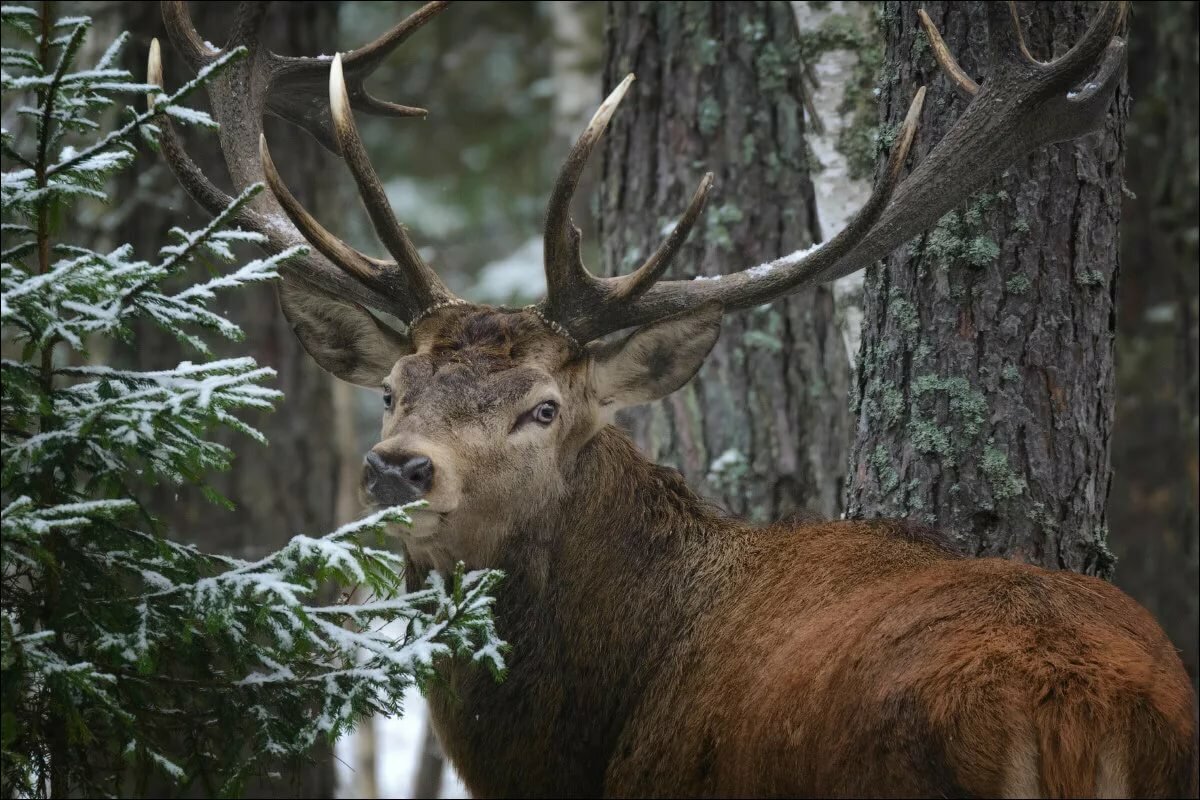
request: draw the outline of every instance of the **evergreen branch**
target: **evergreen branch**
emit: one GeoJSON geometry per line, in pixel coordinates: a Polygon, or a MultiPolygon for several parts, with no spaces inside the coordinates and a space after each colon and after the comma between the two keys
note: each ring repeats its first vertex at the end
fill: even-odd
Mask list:
{"type": "Polygon", "coordinates": [[[39,187],[44,186],[44,178],[49,177],[46,164],[48,147],[52,138],[50,131],[54,106],[62,80],[90,25],[90,21],[76,25],[66,47],[60,55],[59,62],[45,91],[42,114],[38,132],[38,152],[36,160],[36,167],[39,177],[39,187]]]}
{"type": "Polygon", "coordinates": [[[228,64],[245,56],[248,52],[245,47],[240,47],[223,54],[212,63],[201,69],[195,78],[167,97],[156,101],[147,111],[136,114],[128,123],[108,134],[99,141],[69,158],[51,166],[48,172],[49,177],[75,166],[80,162],[125,140],[163,110],[158,105],[171,106],[187,98],[228,64]]]}
{"type": "MultiPolygon", "coordinates": [[[[227,468],[234,453],[208,436],[222,426],[265,442],[261,432],[235,415],[245,409],[270,410],[281,394],[264,384],[274,373],[245,357],[144,372],[98,364],[56,363],[48,357],[59,340],[77,349],[104,337],[133,340],[132,320],[140,314],[206,353],[206,334],[241,335],[237,325],[207,307],[216,292],[275,277],[278,266],[300,248],[257,259],[169,293],[159,287],[204,252],[232,263],[237,242],[261,242],[258,233],[228,228],[260,187],[251,187],[199,231],[183,231],[151,261],[138,259],[127,243],[102,252],[56,240],[48,213],[84,196],[104,197],[108,177],[131,163],[135,129],[144,139],[156,130],[148,111],[105,135],[94,121],[118,94],[148,89],[114,66],[126,34],[111,44],[93,69],[71,71],[88,22],[3,6],[3,67],[23,74],[0,76],[2,87],[40,92],[39,107],[16,107],[38,140],[25,149],[4,130],[3,151],[17,166],[2,177],[4,250],[0,262],[0,320],[24,346],[19,357],[0,359],[0,489],[0,660],[5,670],[4,792],[15,796],[88,795],[147,785],[152,771],[181,787],[195,784],[230,793],[266,759],[301,756],[318,740],[344,732],[366,713],[399,713],[402,691],[430,680],[440,658],[460,657],[503,673],[503,648],[491,618],[491,598],[500,573],[457,570],[445,580],[434,573],[420,591],[404,594],[404,559],[363,539],[410,522],[405,508],[387,509],[324,536],[295,536],[284,548],[254,561],[229,558],[166,538],[138,495],[155,480],[190,484],[221,501],[206,481],[209,472],[227,468]],[[364,587],[364,599],[322,604],[321,587],[331,582],[364,587]],[[8,30],[28,31],[40,57],[8,47],[8,30]],[[77,150],[65,145],[51,164],[62,136],[75,133],[92,143],[77,150]],[[23,725],[10,737],[9,710],[23,725]]],[[[199,86],[239,50],[172,95],[156,91],[156,111],[204,125],[209,118],[171,105],[199,86]]]]}

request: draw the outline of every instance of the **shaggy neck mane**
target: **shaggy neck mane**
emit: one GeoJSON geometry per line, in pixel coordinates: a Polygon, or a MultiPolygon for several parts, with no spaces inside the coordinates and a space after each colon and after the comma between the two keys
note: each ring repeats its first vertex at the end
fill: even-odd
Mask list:
{"type": "Polygon", "coordinates": [[[567,477],[567,494],[514,532],[501,553],[499,566],[509,575],[500,589],[500,604],[509,592],[526,594],[555,634],[571,640],[566,649],[579,664],[595,663],[623,654],[638,654],[639,662],[672,640],[661,631],[684,630],[706,604],[693,594],[723,557],[741,541],[739,521],[722,516],[719,510],[692,491],[678,471],[649,462],[624,433],[609,425],[581,450],[574,474],[567,477]],[[637,624],[621,625],[623,620],[638,620],[637,624]]]}
{"type": "Polygon", "coordinates": [[[661,547],[664,538],[678,544],[712,536],[726,524],[737,525],[736,521],[724,517],[720,509],[696,495],[677,470],[656,464],[647,459],[624,433],[612,426],[606,426],[580,452],[574,473],[567,477],[568,494],[535,523],[555,532],[561,545],[580,543],[590,535],[599,535],[605,547],[623,542],[637,551],[642,547],[661,547]]]}

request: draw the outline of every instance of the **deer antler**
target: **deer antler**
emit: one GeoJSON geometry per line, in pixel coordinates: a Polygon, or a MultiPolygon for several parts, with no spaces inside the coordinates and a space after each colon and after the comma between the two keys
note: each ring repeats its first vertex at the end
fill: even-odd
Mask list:
{"type": "Polygon", "coordinates": [[[591,308],[592,314],[599,310],[591,304],[633,300],[645,293],[661,275],[684,242],[702,211],[713,182],[713,173],[707,173],[702,179],[687,208],[671,233],[650,258],[631,275],[612,279],[598,279],[590,274],[580,259],[580,232],[571,219],[569,209],[578,181],[590,154],[635,77],[630,73],[601,105],[569,153],[557,180],[549,203],[544,230],[544,263],[547,280],[548,296],[541,310],[544,315],[573,331],[573,326],[568,323],[576,309],[591,308]]]}
{"type": "Polygon", "coordinates": [[[1125,3],[1107,1],[1080,40],[1065,55],[1047,64],[1034,60],[1025,46],[1014,4],[991,3],[988,10],[994,72],[981,88],[961,69],[923,11],[921,16],[938,62],[960,93],[972,100],[950,131],[904,182],[899,182],[922,108],[924,87],[915,95],[885,169],[870,198],[843,231],[822,246],[709,280],[655,282],[695,221],[712,179],[707,175],[675,231],[653,257],[631,276],[603,279],[592,276],[579,260],[579,231],[571,224],[567,208],[584,163],[633,78],[629,76],[611,93],[571,151],[554,190],[547,213],[545,263],[549,293],[539,309],[546,318],[566,329],[579,343],[718,301],[728,311],[760,305],[809,285],[832,280],[867,266],[922,231],[981,187],[1000,169],[1041,146],[1078,137],[1099,127],[1120,78],[1125,43],[1116,36],[1125,18],[1125,3]],[[1076,94],[1067,91],[1094,73],[1095,78],[1076,94]]]}
{"type": "MultiPolygon", "coordinates": [[[[447,6],[447,2],[430,2],[370,44],[333,59],[283,57],[261,47],[258,38],[267,3],[240,3],[229,42],[220,51],[205,43],[193,27],[184,1],[168,0],[161,5],[168,34],[187,62],[197,70],[209,65],[223,53],[245,47],[246,55],[208,83],[213,113],[220,125],[221,150],[237,190],[264,180],[272,190],[261,194],[239,215],[238,224],[267,236],[267,249],[276,252],[308,240],[319,253],[291,260],[283,268],[285,278],[296,278],[335,297],[388,311],[409,322],[434,305],[457,301],[418,254],[403,227],[393,215],[378,177],[371,167],[353,119],[352,108],[389,116],[424,116],[425,110],[382,101],[367,94],[363,83],[386,55],[447,6]],[[376,231],[395,261],[384,261],[366,256],[333,236],[302,209],[276,172],[262,135],[262,116],[267,111],[304,128],[329,150],[342,155],[350,167],[376,231]]],[[[215,186],[188,156],[175,129],[164,115],[158,121],[162,129],[161,148],[168,165],[192,198],[212,213],[222,211],[231,199],[215,186]]],[[[157,41],[152,44],[148,71],[150,82],[162,86],[161,59],[157,41]]]]}
{"type": "MultiPolygon", "coordinates": [[[[903,183],[900,179],[923,107],[924,87],[914,97],[885,168],[868,201],[837,236],[822,245],[734,273],[700,281],[658,281],[700,216],[713,179],[706,173],[676,227],[650,258],[629,276],[597,278],[581,263],[578,230],[570,219],[569,206],[586,162],[634,77],[630,74],[606,99],[571,150],[555,184],[544,225],[544,260],[548,292],[537,313],[580,343],[715,302],[730,310],[747,308],[863,268],[922,231],[987,182],[999,169],[1041,146],[1081,136],[1099,127],[1121,76],[1125,44],[1116,34],[1125,20],[1125,3],[1107,1],[1079,42],[1060,58],[1046,64],[1034,60],[1025,45],[1013,3],[988,5],[993,72],[982,88],[961,69],[925,13],[919,13],[939,64],[969,105],[945,137],[903,183]],[[1068,92],[1090,74],[1096,75],[1080,92],[1068,92]]],[[[261,4],[242,3],[227,48],[246,47],[249,56],[210,84],[226,162],[238,188],[264,178],[272,189],[242,214],[241,223],[268,236],[271,250],[309,240],[322,255],[301,259],[286,272],[335,296],[393,312],[410,323],[434,307],[458,302],[421,258],[392,213],[354,125],[353,108],[395,116],[422,115],[424,110],[379,101],[366,93],[363,83],[385,54],[445,7],[445,2],[430,3],[372,43],[334,60],[285,58],[260,48],[256,36],[264,15],[261,4]],[[353,173],[377,233],[395,260],[389,263],[364,255],[330,234],[295,201],[276,172],[261,134],[261,115],[268,110],[309,130],[327,147],[342,154],[353,173]],[[328,107],[315,88],[330,63],[328,107]]],[[[169,122],[164,122],[163,151],[179,179],[197,201],[215,213],[229,202],[189,160],[169,122]]],[[[192,29],[183,2],[163,3],[169,34],[192,66],[204,67],[220,55],[192,29]]],[[[151,81],[162,83],[156,48],[151,60],[151,81]]]]}
{"type": "Polygon", "coordinates": [[[354,121],[344,76],[341,54],[334,57],[329,74],[329,95],[334,135],[339,149],[354,177],[376,233],[396,261],[391,263],[369,258],[334,237],[303,209],[290,193],[275,169],[267,148],[265,136],[260,135],[259,148],[265,176],[272,192],[279,200],[288,216],[322,254],[364,282],[392,296],[401,294],[412,299],[417,315],[432,307],[455,299],[431,268],[422,260],[403,227],[394,216],[382,184],[370,162],[354,121]]]}

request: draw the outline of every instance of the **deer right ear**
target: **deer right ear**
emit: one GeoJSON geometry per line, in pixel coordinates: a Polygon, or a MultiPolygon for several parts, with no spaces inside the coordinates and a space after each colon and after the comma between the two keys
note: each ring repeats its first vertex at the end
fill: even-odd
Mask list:
{"type": "Polygon", "coordinates": [[[722,309],[720,303],[709,303],[695,310],[643,326],[622,340],[593,350],[593,388],[603,409],[615,411],[625,407],[657,400],[677,390],[693,377],[716,342],[720,332],[722,309]]]}
{"type": "Polygon", "coordinates": [[[283,281],[279,286],[279,299],[284,314],[303,347],[321,367],[343,381],[377,390],[398,359],[414,351],[408,337],[387,326],[362,306],[307,286],[302,289],[283,281]]]}

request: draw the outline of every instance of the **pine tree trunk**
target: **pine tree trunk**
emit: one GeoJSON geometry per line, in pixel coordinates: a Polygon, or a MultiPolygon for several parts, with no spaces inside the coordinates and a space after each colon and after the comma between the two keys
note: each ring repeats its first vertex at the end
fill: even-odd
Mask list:
{"type": "MultiPolygon", "coordinates": [[[[1113,345],[1127,90],[1120,88],[1103,132],[1035,152],[934,228],[867,272],[864,330],[852,406],[857,419],[849,473],[848,514],[858,517],[892,516],[913,518],[955,532],[973,555],[1003,555],[1048,567],[1110,576],[1114,561],[1107,547],[1105,508],[1112,472],[1109,461],[1114,399],[1113,345]]],[[[918,4],[926,9],[965,69],[979,80],[987,80],[989,36],[983,2],[885,3],[887,58],[881,93],[884,139],[902,117],[918,85],[931,86],[914,151],[919,159],[941,139],[964,106],[940,74],[916,19],[918,4]]],[[[1028,48],[1042,61],[1062,54],[1082,35],[1097,6],[1088,2],[1019,2],[1028,48]]]]}
{"type": "MultiPolygon", "coordinates": [[[[231,431],[220,431],[214,438],[237,453],[232,470],[212,477],[211,484],[236,506],[228,512],[191,488],[163,487],[151,503],[151,512],[162,521],[169,534],[207,550],[253,559],[279,548],[297,533],[321,534],[334,528],[339,474],[335,427],[327,423],[333,416],[333,381],[305,353],[280,312],[273,285],[258,285],[227,294],[220,301],[220,309],[247,334],[242,342],[215,341],[214,357],[250,356],[279,372],[273,386],[286,394],[274,413],[250,413],[244,417],[268,437],[267,448],[231,431]]],[[[171,226],[200,227],[210,216],[189,201],[156,155],[128,174],[133,184],[117,195],[131,202],[115,239],[133,242],[139,253],[152,254],[164,241],[171,226]]],[[[305,133],[269,119],[268,136],[285,157],[275,157],[290,188],[310,209],[328,219],[342,211],[325,178],[338,162],[305,133]]],[[[264,26],[263,38],[274,51],[294,55],[332,52],[336,48],[337,2],[288,2],[273,11],[264,26]]],[[[311,754],[316,763],[275,765],[283,777],[258,781],[247,788],[248,796],[331,797],[336,789],[331,747],[321,744],[311,754]]],[[[137,43],[129,48],[130,70],[143,71],[150,38],[157,35],[163,42],[167,86],[176,86],[192,76],[165,39],[158,3],[122,5],[123,25],[135,34],[137,43]]],[[[150,325],[139,330],[135,365],[142,369],[164,368],[197,356],[150,325]]],[[[191,3],[191,14],[201,35],[219,44],[224,41],[236,2],[191,3]]],[[[187,132],[194,159],[214,181],[228,189],[227,176],[214,136],[187,132]]],[[[171,791],[165,786],[156,786],[154,792],[171,791]]],[[[245,257],[258,255],[248,248],[245,257]]]]}
{"type": "MultiPolygon", "coordinates": [[[[607,4],[605,91],[631,71],[638,77],[606,135],[599,237],[608,274],[628,273],[652,252],[706,170],[717,178],[705,216],[667,275],[676,278],[733,271],[794,251],[819,239],[805,130],[795,20],[788,2],[634,2],[607,4]]],[[[625,421],[651,459],[678,467],[691,484],[738,514],[762,521],[798,510],[833,516],[839,512],[848,430],[844,400],[849,366],[834,316],[832,294],[824,288],[726,318],[721,339],[697,379],[661,403],[630,413],[625,421]]]]}
{"type": "Polygon", "coordinates": [[[1118,319],[1118,398],[1113,439],[1114,480],[1109,512],[1114,551],[1120,559],[1115,581],[1153,612],[1178,648],[1195,683],[1200,667],[1197,638],[1200,620],[1196,588],[1200,571],[1200,516],[1197,509],[1198,435],[1198,279],[1197,199],[1200,170],[1197,142],[1200,126],[1197,107],[1200,6],[1195,2],[1140,4],[1132,20],[1129,64],[1130,90],[1134,100],[1129,123],[1127,183],[1132,193],[1125,198],[1122,225],[1122,252],[1129,269],[1122,275],[1118,319]]]}

